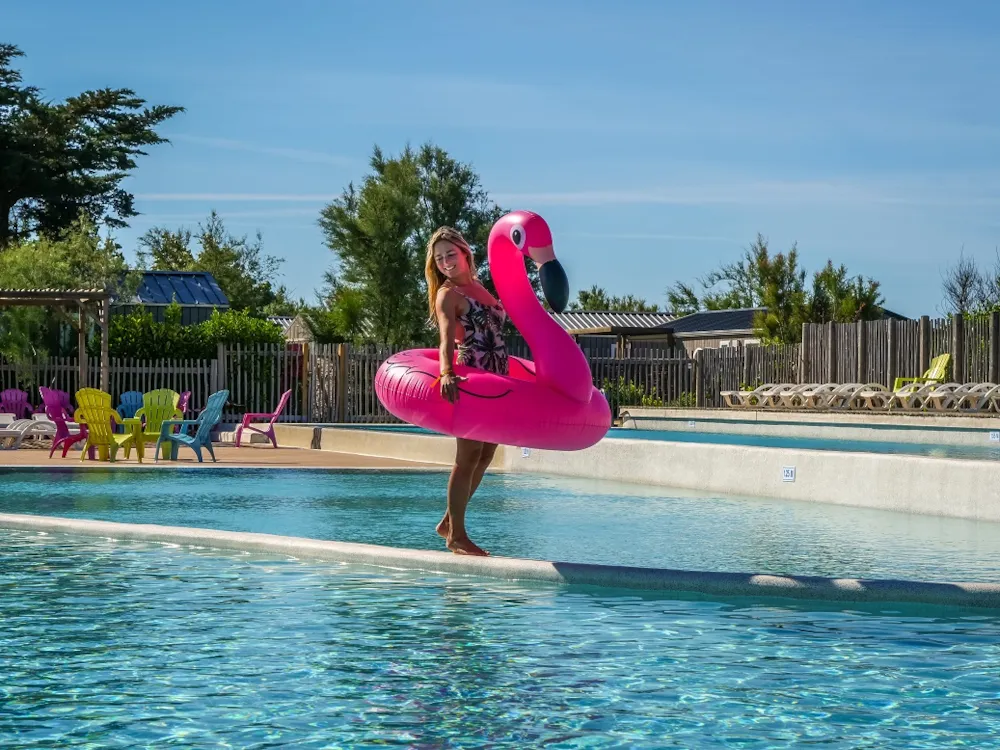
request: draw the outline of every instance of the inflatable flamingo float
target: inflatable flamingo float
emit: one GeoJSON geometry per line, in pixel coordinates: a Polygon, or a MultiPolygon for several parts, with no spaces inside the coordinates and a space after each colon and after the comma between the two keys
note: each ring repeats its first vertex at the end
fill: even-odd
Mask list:
{"type": "Polygon", "coordinates": [[[437,380],[439,368],[439,349],[411,349],[391,356],[380,367],[374,379],[376,394],[388,411],[400,419],[437,432],[478,441],[540,449],[579,450],[597,443],[612,425],[609,405],[603,394],[593,385],[590,366],[580,348],[539,303],[525,270],[524,256],[537,262],[545,300],[557,311],[564,309],[569,295],[567,277],[553,253],[551,231],[543,218],[529,211],[515,211],[502,216],[492,228],[488,242],[488,262],[497,293],[512,322],[524,337],[535,357],[534,362],[510,356],[508,377],[456,364],[454,373],[465,378],[455,404],[441,397],[437,380]]]}

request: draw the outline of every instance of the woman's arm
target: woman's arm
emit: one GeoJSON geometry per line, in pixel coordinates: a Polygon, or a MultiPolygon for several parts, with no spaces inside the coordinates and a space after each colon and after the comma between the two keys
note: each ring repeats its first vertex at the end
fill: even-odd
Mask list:
{"type": "Polygon", "coordinates": [[[458,398],[458,382],[465,379],[454,375],[452,368],[457,328],[457,313],[453,299],[447,289],[442,289],[437,297],[435,306],[440,334],[439,355],[441,395],[451,403],[458,398]]]}

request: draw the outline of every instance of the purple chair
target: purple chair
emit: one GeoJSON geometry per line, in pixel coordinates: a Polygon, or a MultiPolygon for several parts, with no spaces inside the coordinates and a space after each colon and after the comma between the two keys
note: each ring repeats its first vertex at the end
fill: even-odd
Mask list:
{"type": "MultiPolygon", "coordinates": [[[[69,427],[74,413],[69,394],[63,391],[41,387],[39,391],[43,401],[46,416],[55,424],[56,431],[52,441],[52,447],[50,451],[50,459],[57,448],[62,445],[62,458],[66,457],[69,450],[75,443],[86,440],[88,436],[87,426],[79,425],[79,432],[71,432],[69,427]]],[[[91,460],[95,459],[95,448],[91,446],[88,450],[88,456],[91,460]]]]}
{"type": "Polygon", "coordinates": [[[29,402],[27,393],[18,389],[8,389],[0,392],[0,413],[9,413],[13,414],[18,418],[30,419],[35,410],[29,402]]]}
{"type": "MultiPolygon", "coordinates": [[[[180,394],[177,407],[180,411],[183,419],[183,415],[187,412],[191,395],[191,391],[185,391],[180,394]]],[[[179,424],[172,427],[172,431],[175,435],[181,431],[181,427],[179,424]]]]}

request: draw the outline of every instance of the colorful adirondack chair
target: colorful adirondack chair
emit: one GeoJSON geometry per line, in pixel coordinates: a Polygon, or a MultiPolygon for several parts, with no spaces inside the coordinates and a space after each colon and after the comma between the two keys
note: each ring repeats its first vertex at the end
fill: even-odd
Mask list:
{"type": "Polygon", "coordinates": [[[74,415],[74,421],[82,425],[86,424],[88,433],[81,461],[85,458],[91,447],[97,449],[100,460],[115,461],[118,450],[123,447],[127,459],[133,447],[137,447],[137,458],[142,462],[142,446],[136,446],[133,433],[117,434],[112,430],[119,424],[124,424],[119,412],[111,408],[111,398],[110,394],[91,388],[84,388],[76,392],[76,399],[79,406],[74,415]]]}
{"type": "Polygon", "coordinates": [[[72,404],[70,394],[64,391],[51,388],[39,387],[39,394],[42,399],[42,411],[46,411],[47,417],[49,408],[56,408],[61,407],[65,416],[65,421],[72,422],[75,409],[72,404]]]}
{"type": "Polygon", "coordinates": [[[7,413],[14,414],[16,418],[25,418],[30,419],[34,409],[30,403],[28,393],[18,389],[8,389],[0,392],[0,413],[7,413]]]}
{"type": "MultiPolygon", "coordinates": [[[[86,425],[80,425],[77,431],[71,431],[69,424],[72,420],[74,412],[70,400],[69,394],[63,391],[43,387],[39,387],[39,392],[43,402],[46,416],[55,424],[55,434],[53,438],[49,457],[51,458],[58,447],[62,446],[62,457],[65,458],[70,448],[79,441],[86,441],[88,433],[86,425]]],[[[95,449],[92,445],[87,452],[92,461],[95,457],[95,449]]]]}
{"type": "Polygon", "coordinates": [[[161,448],[170,448],[170,460],[176,460],[179,446],[183,445],[193,449],[199,462],[203,461],[201,449],[206,448],[214,461],[216,460],[211,440],[211,430],[221,421],[223,408],[229,397],[229,389],[224,389],[210,395],[205,408],[196,420],[167,420],[162,423],[159,440],[156,445],[156,460],[158,461],[161,454],[161,448]],[[195,433],[189,436],[183,429],[179,434],[171,431],[175,425],[184,428],[191,426],[197,426],[195,433]]]}
{"type": "Polygon", "coordinates": [[[241,423],[237,428],[235,438],[235,444],[237,448],[241,446],[241,440],[244,429],[261,434],[268,438],[274,447],[278,448],[274,431],[274,425],[289,400],[292,391],[289,389],[283,393],[275,410],[271,413],[244,413],[241,423]],[[252,426],[251,422],[267,420],[267,428],[261,428],[252,426]]]}
{"type": "Polygon", "coordinates": [[[157,443],[159,438],[162,424],[165,420],[183,420],[183,412],[178,408],[179,394],[169,389],[160,389],[143,394],[143,406],[136,411],[134,417],[123,419],[124,424],[130,428],[134,427],[136,439],[144,443],[157,443]]]}
{"type": "MultiPolygon", "coordinates": [[[[186,414],[190,403],[191,391],[186,391],[181,394],[178,403],[178,408],[181,413],[180,419],[184,419],[184,414],[186,414]]],[[[173,427],[172,431],[175,433],[179,433],[181,429],[179,424],[173,427]]]]}
{"type": "Polygon", "coordinates": [[[919,377],[897,377],[894,382],[892,391],[898,392],[907,384],[944,383],[947,375],[947,370],[950,360],[951,355],[946,353],[932,359],[930,363],[930,368],[919,377]]]}
{"type": "MultiPolygon", "coordinates": [[[[120,395],[117,411],[123,420],[135,417],[136,413],[144,404],[144,398],[143,393],[134,390],[125,392],[120,395]]],[[[116,432],[125,432],[125,425],[123,424],[116,427],[116,432]]]]}

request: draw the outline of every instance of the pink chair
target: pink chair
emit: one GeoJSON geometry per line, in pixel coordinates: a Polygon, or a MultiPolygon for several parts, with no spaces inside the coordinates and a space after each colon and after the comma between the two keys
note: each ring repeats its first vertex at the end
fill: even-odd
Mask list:
{"type": "Polygon", "coordinates": [[[29,402],[27,393],[18,389],[8,389],[0,392],[0,413],[9,413],[13,414],[18,418],[30,419],[32,414],[35,410],[29,402]]]}
{"type": "MultiPolygon", "coordinates": [[[[68,393],[58,390],[40,387],[39,391],[43,401],[46,416],[55,424],[56,431],[53,437],[50,453],[50,459],[58,447],[62,446],[62,458],[66,457],[69,450],[75,443],[86,440],[88,436],[86,425],[79,425],[78,432],[72,432],[69,427],[74,413],[68,393]]],[[[95,448],[91,446],[88,450],[88,455],[91,460],[95,460],[95,448]]]]}
{"type": "MultiPolygon", "coordinates": [[[[180,410],[183,420],[183,415],[187,412],[191,395],[190,391],[181,392],[178,402],[178,409],[180,410]]],[[[176,434],[180,432],[181,426],[178,424],[173,427],[172,431],[176,434]]]]}
{"type": "Polygon", "coordinates": [[[235,447],[240,447],[243,430],[245,429],[267,436],[275,449],[278,447],[274,433],[274,425],[280,414],[284,409],[290,397],[292,391],[289,389],[283,393],[277,407],[273,413],[248,413],[244,414],[242,421],[236,431],[235,447]],[[251,421],[264,421],[268,422],[266,428],[259,428],[251,425],[251,421]]]}

